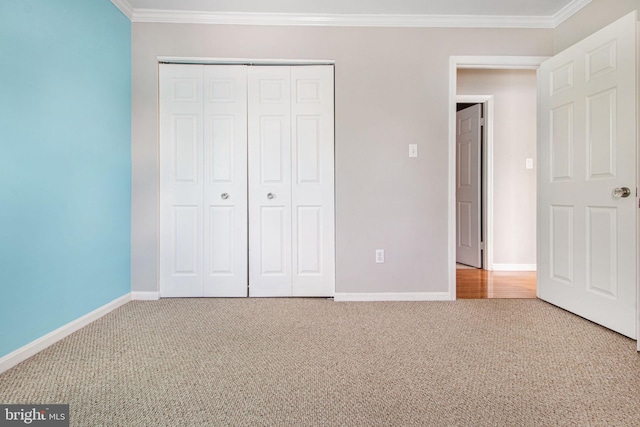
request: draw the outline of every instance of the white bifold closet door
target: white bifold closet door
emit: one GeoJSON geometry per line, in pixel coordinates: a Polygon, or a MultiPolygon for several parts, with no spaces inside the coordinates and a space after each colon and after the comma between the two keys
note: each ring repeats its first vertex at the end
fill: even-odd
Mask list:
{"type": "Polygon", "coordinates": [[[258,66],[249,68],[248,82],[249,110],[248,122],[249,144],[249,296],[332,296],[334,291],[335,264],[334,259],[334,166],[333,66],[258,66]]]}
{"type": "Polygon", "coordinates": [[[174,65],[162,64],[160,68],[160,292],[162,297],[217,296],[332,296],[335,288],[333,71],[333,66],[284,66],[174,65]]]}
{"type": "Polygon", "coordinates": [[[196,297],[200,296],[237,297],[247,296],[247,220],[246,67],[163,64],[160,69],[160,292],[162,297],[196,297]]]}

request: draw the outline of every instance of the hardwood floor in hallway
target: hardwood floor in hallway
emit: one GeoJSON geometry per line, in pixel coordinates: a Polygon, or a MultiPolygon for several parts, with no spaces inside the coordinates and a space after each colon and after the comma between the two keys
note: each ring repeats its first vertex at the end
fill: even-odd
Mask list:
{"type": "Polygon", "coordinates": [[[536,272],[499,272],[476,269],[457,269],[457,278],[456,293],[458,299],[512,298],[536,298],[536,272]]]}

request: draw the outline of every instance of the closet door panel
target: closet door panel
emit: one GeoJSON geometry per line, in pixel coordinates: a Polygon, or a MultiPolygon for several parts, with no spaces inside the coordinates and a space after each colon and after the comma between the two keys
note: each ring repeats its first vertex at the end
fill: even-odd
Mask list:
{"type": "Polygon", "coordinates": [[[160,68],[160,244],[160,293],[162,297],[195,297],[203,295],[203,251],[204,241],[203,237],[204,219],[202,196],[204,185],[203,170],[201,162],[203,153],[202,110],[203,95],[202,86],[203,66],[163,64],[160,68]]]}
{"type": "Polygon", "coordinates": [[[291,279],[292,220],[291,203],[291,90],[290,67],[257,66],[248,68],[248,78],[249,204],[249,296],[292,296],[291,279]]]}
{"type": "Polygon", "coordinates": [[[161,296],[213,296],[224,297],[263,296],[332,296],[335,288],[334,222],[334,169],[333,66],[262,66],[164,65],[160,65],[160,284],[161,296]]]}
{"type": "Polygon", "coordinates": [[[220,297],[246,297],[248,281],[247,206],[247,95],[246,87],[247,66],[205,65],[204,70],[204,150],[203,164],[205,185],[204,190],[204,295],[220,297]]]}
{"type": "Polygon", "coordinates": [[[334,186],[334,99],[333,66],[300,66],[291,68],[292,92],[292,190],[293,228],[295,235],[292,248],[293,254],[292,262],[293,266],[292,291],[294,296],[333,296],[335,287],[334,186]]]}
{"type": "Polygon", "coordinates": [[[265,206],[261,208],[260,217],[260,251],[261,255],[260,276],[267,276],[286,277],[287,273],[286,269],[288,265],[284,243],[287,233],[285,225],[287,214],[286,209],[280,206],[265,206]]]}

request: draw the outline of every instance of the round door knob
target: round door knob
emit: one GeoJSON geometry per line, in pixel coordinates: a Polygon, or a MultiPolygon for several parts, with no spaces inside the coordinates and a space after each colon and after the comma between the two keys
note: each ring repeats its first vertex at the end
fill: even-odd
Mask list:
{"type": "Polygon", "coordinates": [[[614,197],[618,197],[625,198],[630,196],[631,192],[630,188],[624,187],[620,187],[622,188],[615,188],[612,193],[614,197]]]}
{"type": "Polygon", "coordinates": [[[271,193],[268,193],[267,196],[268,200],[269,198],[270,200],[275,198],[276,197],[275,194],[271,193]]]}
{"type": "Polygon", "coordinates": [[[229,198],[229,194],[227,193],[222,193],[221,196],[222,199],[225,200],[229,198]]]}

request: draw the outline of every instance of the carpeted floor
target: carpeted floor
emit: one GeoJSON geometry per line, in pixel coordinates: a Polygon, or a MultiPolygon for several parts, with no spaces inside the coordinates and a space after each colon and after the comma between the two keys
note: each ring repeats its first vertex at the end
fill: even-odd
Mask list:
{"type": "Polygon", "coordinates": [[[70,403],[71,425],[80,426],[335,426],[634,426],[640,424],[640,361],[635,342],[538,300],[461,300],[454,302],[339,303],[322,299],[166,299],[155,302],[130,302],[0,376],[0,403],[70,403]]]}

